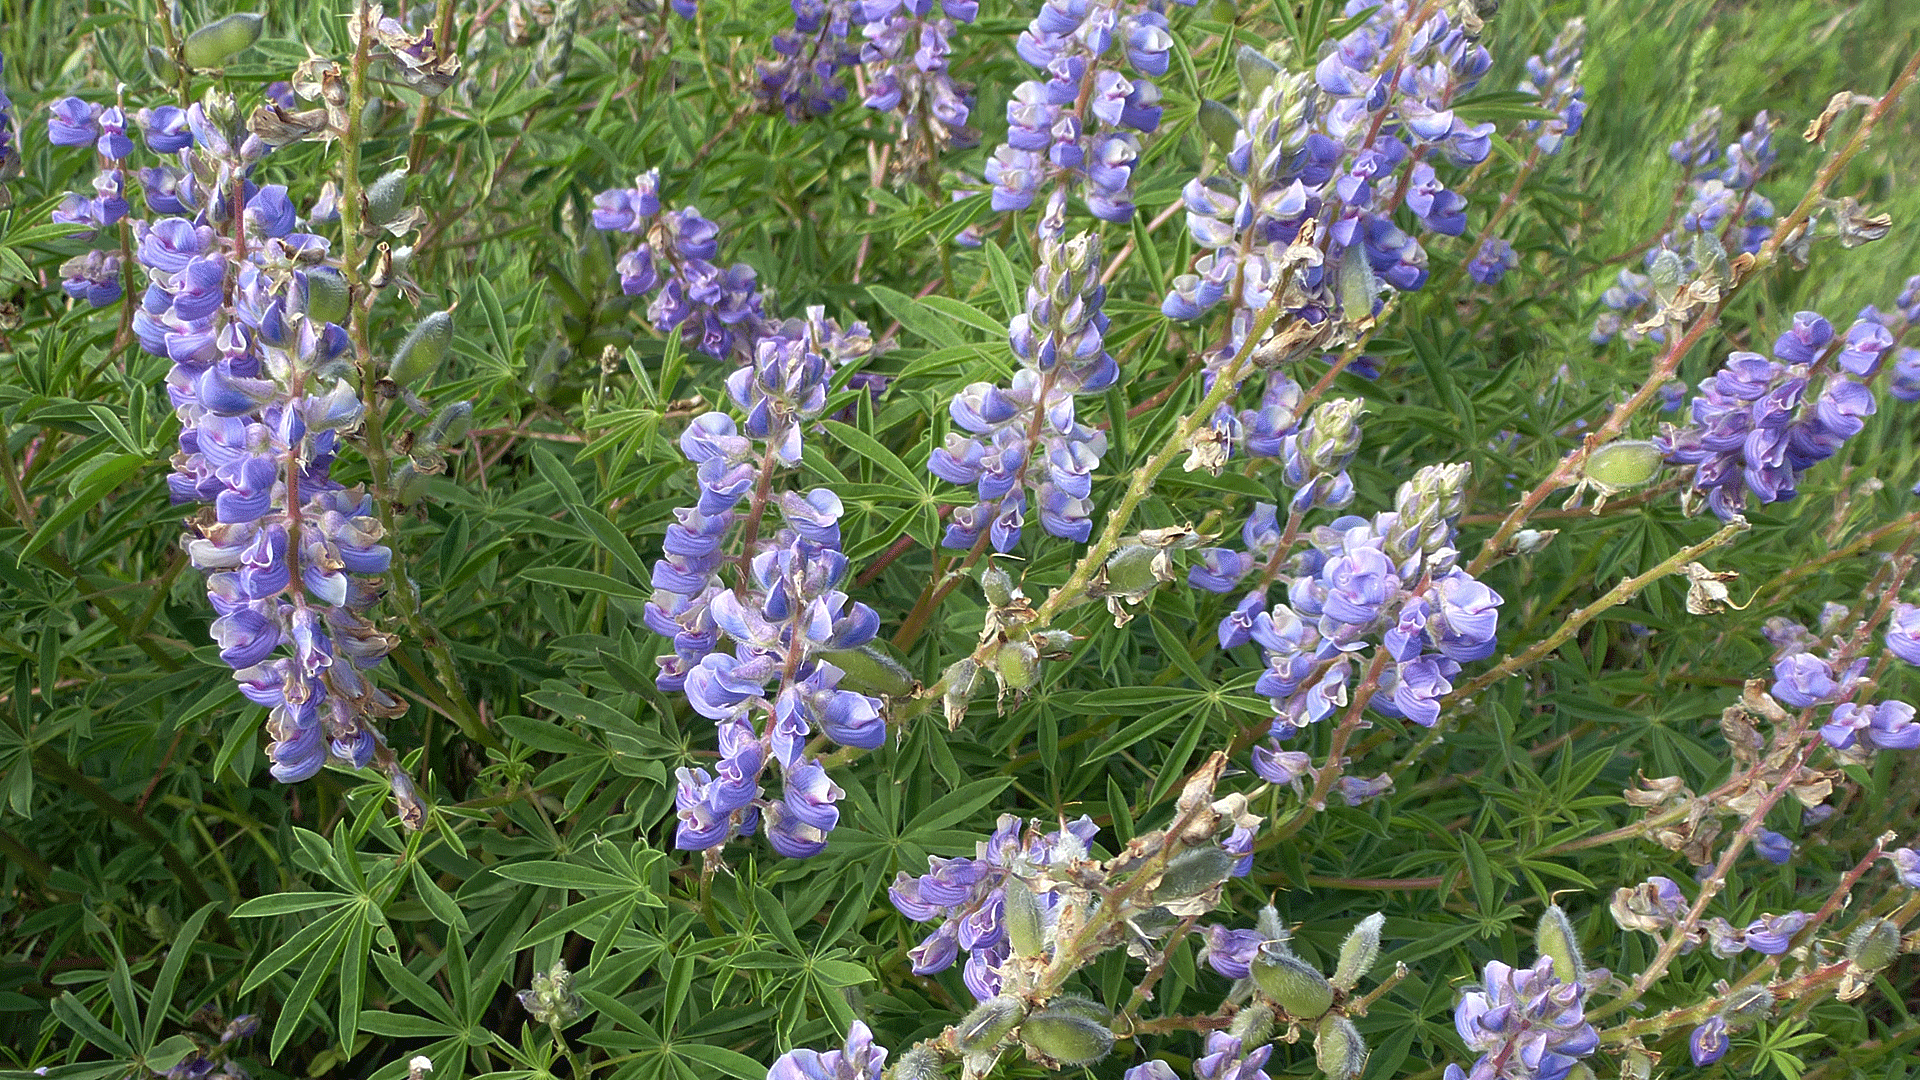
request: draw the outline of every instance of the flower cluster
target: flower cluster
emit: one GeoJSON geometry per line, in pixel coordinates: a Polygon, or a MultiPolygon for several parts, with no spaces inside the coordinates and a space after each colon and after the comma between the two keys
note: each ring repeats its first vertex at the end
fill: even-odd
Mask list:
{"type": "MultiPolygon", "coordinates": [[[[149,280],[131,324],[144,351],[173,361],[165,385],[182,427],[169,485],[175,503],[204,503],[183,543],[192,565],[204,572],[216,618],[210,631],[246,697],[269,708],[271,774],[285,783],[310,778],[331,759],[356,768],[376,763],[391,781],[405,818],[418,821],[412,786],[372,721],[405,713],[405,705],[366,676],[397,643],[367,618],[391,559],[371,495],[329,477],[343,437],[362,417],[363,403],[345,376],[350,372],[345,318],[346,294],[324,238],[303,231],[283,186],[255,184],[248,175],[266,147],[243,130],[232,99],[215,94],[187,109],[141,114],[149,146],[179,162],[141,171],[147,204],[166,218],[130,221],[137,260],[149,280]]],[[[48,127],[56,145],[91,146],[116,165],[130,152],[121,112],[69,99],[57,105],[48,127]]],[[[93,300],[110,302],[104,280],[85,282],[93,300]]],[[[105,258],[86,262],[86,272],[112,272],[105,258]]]]}
{"type": "Polygon", "coordinates": [[[1450,1063],[1443,1080],[1565,1080],[1579,1060],[1593,1053],[1599,1046],[1598,1034],[1584,1016],[1585,987],[1577,982],[1564,982],[1555,975],[1555,961],[1543,955],[1529,968],[1516,968],[1495,960],[1487,962],[1480,987],[1463,995],[1455,1010],[1456,1030],[1469,1048],[1481,1054],[1469,1071],[1450,1063]]]}
{"type": "Polygon", "coordinates": [[[1141,149],[1138,134],[1156,131],[1161,117],[1160,92],[1149,79],[1167,73],[1173,38],[1158,0],[1151,0],[1141,9],[1123,13],[1119,0],[1046,0],[1015,46],[1021,58],[1046,74],[1046,79],[1024,81],[1014,91],[1007,105],[1008,141],[996,149],[984,169],[996,212],[1029,208],[1043,185],[1052,187],[1042,232],[1058,232],[1068,189],[1076,187],[1094,216],[1107,221],[1127,221],[1133,213],[1132,172],[1141,149]],[[1128,77],[1117,62],[1121,53],[1135,75],[1128,77]]]}
{"type": "Polygon", "coordinates": [[[1535,95],[1541,108],[1554,114],[1550,119],[1527,121],[1526,130],[1535,135],[1535,147],[1544,155],[1558,154],[1567,139],[1577,135],[1583,123],[1586,109],[1580,79],[1586,28],[1583,18],[1575,17],[1566,23],[1544,55],[1530,56],[1526,63],[1526,78],[1517,86],[1521,92],[1535,95]]]}
{"type": "Polygon", "coordinates": [[[1794,498],[1802,471],[1834,455],[1847,440],[1862,430],[1877,406],[1868,385],[1892,339],[1885,327],[1868,319],[1858,320],[1843,340],[1836,341],[1832,325],[1815,311],[1796,313],[1791,328],[1775,340],[1772,360],[1755,352],[1733,351],[1719,371],[1701,383],[1690,407],[1691,424],[1683,428],[1667,423],[1656,442],[1670,464],[1694,466],[1687,499],[1705,498],[1706,505],[1724,520],[1744,510],[1749,494],[1762,504],[1794,498]],[[1840,370],[1827,374],[1818,396],[1809,396],[1811,379],[1831,352],[1840,370]]]}
{"type": "MultiPolygon", "coordinates": [[[[1029,879],[1048,866],[1084,858],[1098,827],[1085,816],[1043,835],[1036,824],[1025,826],[1016,815],[1001,815],[990,838],[977,844],[975,858],[929,858],[929,872],[916,878],[901,871],[888,892],[895,908],[915,923],[941,920],[940,926],[909,953],[915,975],[933,974],[951,966],[962,949],[968,953],[963,972],[964,983],[977,999],[984,1001],[998,993],[1002,982],[997,968],[1010,954],[1006,928],[1004,883],[1010,874],[1029,879]]],[[[1054,892],[1036,892],[1034,898],[1041,910],[1043,924],[1050,922],[1058,902],[1054,892]]]]}
{"type": "Polygon", "coordinates": [[[694,709],[717,724],[720,759],[712,775],[704,768],[678,770],[676,846],[706,850],[758,830],[763,814],[774,850],[790,857],[808,857],[822,850],[838,819],[837,801],[843,793],[806,749],[816,730],[839,744],[871,749],[885,741],[881,701],[839,686],[845,672],[831,661],[832,654],[865,646],[878,632],[878,615],[843,592],[849,563],[840,549],[841,500],[830,490],[772,492],[774,469],[800,463],[803,427],[824,412],[830,363],[824,342],[841,334],[815,310],[807,321],[789,320],[756,342],[755,359],[727,379],[727,392],[745,421],[717,412],[697,416],[681,438],[682,451],[697,467],[697,504],[675,510],[646,609],[647,625],[673,641],[674,652],[659,659],[661,690],[684,691],[694,709]],[[730,588],[721,578],[735,521],[742,523],[736,579],[730,588]],[[781,798],[766,799],[760,780],[770,761],[782,772],[781,798]],[[767,510],[777,510],[786,526],[764,537],[757,531],[767,510]]]}
{"type": "MultiPolygon", "coordinates": [[[[1909,402],[1920,401],[1920,347],[1902,346],[1895,351],[1890,380],[1890,393],[1898,399],[1909,402]]],[[[1907,327],[1920,322],[1920,273],[1908,278],[1896,300],[1895,309],[1902,320],[1896,332],[1896,339],[1907,327]]],[[[1893,328],[1893,319],[1890,312],[1879,320],[1893,328]]]]}
{"type": "Polygon", "coordinates": [[[647,313],[654,327],[663,333],[678,329],[685,344],[716,358],[749,358],[766,320],[754,270],[741,262],[723,270],[713,262],[718,253],[719,227],[694,208],[663,209],[659,196],[659,172],[656,168],[636,178],[634,188],[608,190],[597,195],[591,221],[596,229],[633,235],[641,242],[620,258],[616,266],[623,292],[631,296],[653,295],[647,313]]]}
{"type": "MultiPolygon", "coordinates": [[[[1686,954],[1705,942],[1716,957],[1729,958],[1748,950],[1771,956],[1784,955],[1794,938],[1812,919],[1804,912],[1792,911],[1779,915],[1761,915],[1740,928],[1719,917],[1703,920],[1689,929],[1680,949],[1686,954]]],[[[1609,907],[1616,923],[1623,929],[1659,935],[1683,924],[1691,905],[1677,884],[1667,877],[1654,876],[1638,886],[1618,888],[1609,907]]]]}
{"type": "Polygon", "coordinates": [[[780,1056],[768,1070],[767,1080],[880,1080],[889,1053],[887,1049],[874,1043],[872,1033],[864,1022],[856,1020],[851,1025],[843,1048],[822,1053],[803,1048],[794,1049],[780,1056]]]}
{"type": "Polygon", "coordinates": [[[1676,228],[1662,235],[1643,258],[1648,275],[1624,269],[1601,299],[1610,310],[1598,317],[1590,337],[1597,345],[1623,334],[1631,345],[1645,339],[1664,341],[1663,331],[1636,329],[1634,320],[1655,301],[1657,278],[1667,276],[1679,281],[1692,280],[1702,269],[1694,252],[1699,241],[1710,251],[1757,252],[1771,233],[1777,215],[1773,203],[1756,189],[1778,158],[1771,139],[1774,123],[1766,111],[1756,114],[1748,130],[1717,154],[1722,113],[1715,107],[1708,109],[1669,150],[1670,157],[1682,167],[1686,206],[1676,208],[1676,228]]]}
{"type": "MultiPolygon", "coordinates": [[[[1264,1067],[1271,1055],[1273,1046],[1265,1043],[1251,1047],[1246,1046],[1243,1039],[1225,1031],[1208,1032],[1204,1045],[1205,1053],[1192,1062],[1192,1074],[1195,1080],[1271,1080],[1264,1067]]],[[[1130,1068],[1124,1075],[1124,1080],[1176,1080],[1178,1074],[1166,1062],[1156,1059],[1130,1068]]]]}
{"type": "Polygon", "coordinates": [[[1106,447],[1105,434],[1076,420],[1075,397],[1102,392],[1118,379],[1118,365],[1103,347],[1108,320],[1101,310],[1105,297],[1099,236],[1084,233],[1067,242],[1043,236],[1025,310],[1009,323],[1009,341],[1022,366],[1006,389],[982,382],[970,385],[954,398],[949,410],[955,422],[971,434],[949,433],[944,446],[933,450],[928,467],[940,479],[975,486],[978,503],[954,508],[942,543],[949,548],[971,549],[985,529],[996,552],[1011,551],[1019,541],[1029,507],[1029,488],[1043,527],[1051,535],[1084,543],[1091,533],[1091,475],[1106,447]]]}
{"type": "Polygon", "coordinates": [[[772,42],[775,58],[758,63],[758,83],[754,90],[763,107],[784,111],[790,122],[797,123],[830,113],[848,94],[839,74],[861,60],[862,48],[851,40],[853,31],[868,20],[864,0],[791,0],[794,28],[777,33],[772,42]]]}
{"type": "MultiPolygon", "coordinates": [[[[126,174],[122,163],[133,151],[124,112],[119,106],[101,106],[70,96],[52,104],[48,121],[49,141],[57,147],[92,147],[100,166],[91,184],[93,195],[69,192],[51,214],[52,222],[72,226],[75,237],[88,239],[128,218],[132,208],[126,199],[126,174]]],[[[123,298],[122,259],[117,250],[95,250],[67,261],[61,268],[63,290],[73,298],[87,301],[92,307],[105,307],[123,298]]],[[[147,199],[158,213],[185,211],[154,204],[151,193],[147,199]]],[[[149,147],[157,152],[171,153],[178,145],[164,150],[149,139],[149,147]]]]}
{"type": "MultiPolygon", "coordinates": [[[[1260,507],[1248,525],[1248,553],[1209,551],[1189,580],[1212,591],[1226,591],[1263,558],[1269,569],[1220,625],[1221,646],[1229,648],[1252,641],[1261,647],[1265,670],[1255,687],[1275,708],[1270,744],[1253,749],[1254,769],[1273,783],[1293,783],[1305,773],[1305,756],[1279,747],[1303,726],[1323,720],[1347,702],[1356,654],[1372,646],[1378,687],[1367,703],[1377,713],[1431,726],[1461,664],[1492,654],[1502,598],[1456,564],[1455,524],[1464,502],[1465,465],[1426,468],[1399,488],[1395,509],[1367,519],[1349,515],[1309,531],[1310,548],[1294,555],[1280,547],[1273,508],[1260,507]],[[1282,574],[1287,578],[1288,600],[1266,610],[1266,587],[1282,574]]],[[[1344,795],[1355,804],[1387,789],[1378,781],[1358,780],[1344,795]]]]}
{"type": "Polygon", "coordinates": [[[933,14],[933,0],[866,0],[864,33],[867,39],[859,54],[869,76],[866,107],[894,113],[899,121],[900,170],[916,175],[930,167],[944,149],[976,146],[980,134],[968,126],[972,105],[971,88],[955,84],[947,65],[955,23],[972,23],[978,12],[978,0],[940,0],[941,15],[933,14]]]}

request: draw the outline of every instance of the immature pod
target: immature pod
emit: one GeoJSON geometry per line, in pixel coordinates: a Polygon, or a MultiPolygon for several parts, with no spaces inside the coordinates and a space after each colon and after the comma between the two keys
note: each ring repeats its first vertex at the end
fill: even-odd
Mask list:
{"type": "Polygon", "coordinates": [[[1571,983],[1578,982],[1585,976],[1586,970],[1578,949],[1576,935],[1564,911],[1555,904],[1550,904],[1543,914],[1536,928],[1535,947],[1539,954],[1552,958],[1556,977],[1562,982],[1571,983]]]}
{"type": "Polygon", "coordinates": [[[1294,1019],[1311,1020],[1324,1014],[1333,1006],[1334,988],[1327,978],[1310,964],[1291,954],[1264,948],[1251,967],[1252,976],[1258,988],[1294,1019]]]}
{"type": "Polygon", "coordinates": [[[984,1053],[1000,1043],[1021,1022],[1025,1009],[1023,1003],[1017,998],[1007,995],[1000,995],[979,1004],[956,1026],[955,1035],[958,1046],[964,1053],[975,1054],[984,1053]]]}
{"type": "Polygon", "coordinates": [[[1377,912],[1360,921],[1343,942],[1332,981],[1333,985],[1343,990],[1352,990],[1373,966],[1380,952],[1381,930],[1384,924],[1384,915],[1377,912]]]}
{"type": "Polygon", "coordinates": [[[145,55],[146,66],[151,74],[161,83],[170,85],[178,81],[179,67],[166,50],[157,45],[150,45],[145,55]]]}
{"type": "Polygon", "coordinates": [[[1109,1020],[1096,1018],[1083,1004],[1065,999],[1027,1017],[1020,1027],[1021,1041],[1040,1054],[1067,1068],[1090,1065],[1104,1058],[1113,1048],[1115,1036],[1108,1026],[1109,1020]]]}
{"type": "Polygon", "coordinates": [[[189,67],[196,69],[209,69],[217,67],[234,55],[253,45],[261,35],[264,19],[262,15],[250,13],[237,13],[219,19],[196,30],[186,38],[182,46],[182,54],[189,67]]]}
{"type": "Polygon", "coordinates": [[[349,308],[349,288],[342,274],[330,267],[316,267],[305,271],[306,291],[306,314],[309,320],[318,323],[346,324],[349,308]]]}
{"type": "Polygon", "coordinates": [[[1161,553],[1150,546],[1139,544],[1127,544],[1114,552],[1105,563],[1106,582],[1105,593],[1127,597],[1144,597],[1160,583],[1154,568],[1155,559],[1161,553]]]}
{"type": "Polygon", "coordinates": [[[1014,584],[1009,574],[996,564],[990,563],[981,569],[979,577],[983,593],[989,604],[996,608],[1004,608],[1012,603],[1014,584]]]}
{"type": "Polygon", "coordinates": [[[410,460],[400,464],[394,471],[390,479],[395,501],[402,506],[410,506],[416,504],[425,495],[430,475],[420,472],[410,460]]]}
{"type": "Polygon", "coordinates": [[[1642,440],[1622,440],[1602,446],[1587,458],[1582,470],[1587,478],[1609,489],[1618,490],[1636,487],[1651,480],[1659,473],[1665,458],[1653,442],[1642,440]]]}
{"type": "Polygon", "coordinates": [[[903,697],[913,692],[916,684],[911,672],[876,646],[869,644],[854,649],[831,651],[822,654],[825,659],[844,672],[841,687],[864,693],[896,697],[903,697]]]}
{"type": "Polygon", "coordinates": [[[964,721],[968,707],[979,681],[979,664],[970,657],[963,657],[948,667],[943,674],[944,689],[942,701],[944,713],[951,728],[956,728],[964,721]]]}
{"type": "Polygon", "coordinates": [[[895,1065],[893,1071],[895,1080],[936,1080],[944,1073],[943,1062],[939,1054],[925,1047],[916,1046],[903,1054],[895,1065]]]}
{"type": "Polygon", "coordinates": [[[1211,141],[1224,152],[1229,152],[1234,148],[1241,125],[1239,119],[1228,106],[1210,99],[1203,99],[1198,110],[1198,121],[1202,130],[1211,141]]]}
{"type": "Polygon", "coordinates": [[[1879,971],[1887,966],[1899,954],[1901,947],[1901,935],[1898,927],[1891,920],[1877,918],[1855,929],[1846,942],[1846,958],[1859,969],[1869,972],[1879,971]]]}
{"type": "Polygon", "coordinates": [[[1161,903],[1173,902],[1202,894],[1224,882],[1238,858],[1217,846],[1210,845],[1182,850],[1170,860],[1154,895],[1155,900],[1161,903]]]}
{"type": "Polygon", "coordinates": [[[1720,1014],[1731,1027],[1747,1027],[1770,1015],[1775,1003],[1775,995],[1765,985],[1755,985],[1735,991],[1729,998],[1720,1014]]]}
{"type": "Polygon", "coordinates": [[[1276,1023],[1276,1017],[1272,1008],[1264,1003],[1256,1001],[1243,1008],[1235,1015],[1228,1028],[1228,1033],[1241,1041],[1243,1046],[1260,1046],[1269,1041],[1276,1023]]]}
{"type": "Polygon", "coordinates": [[[1290,932],[1282,922],[1276,908],[1269,903],[1261,908],[1256,917],[1256,929],[1266,941],[1283,943],[1291,938],[1290,932]]]}
{"type": "Polygon", "coordinates": [[[417,324],[395,352],[389,364],[388,376],[395,384],[405,387],[433,371],[445,357],[452,342],[453,328],[450,312],[440,311],[428,315],[417,324]]]}
{"type": "Polygon", "coordinates": [[[368,220],[376,225],[384,225],[398,218],[403,210],[409,176],[406,168],[399,168],[384,174],[367,187],[365,197],[368,220]]]}
{"type": "Polygon", "coordinates": [[[1006,642],[998,650],[995,661],[995,669],[1003,686],[1014,691],[1025,691],[1031,689],[1037,682],[1039,674],[1038,654],[1034,647],[1026,642],[1006,642]]]}
{"type": "Polygon", "coordinates": [[[461,401],[450,404],[443,408],[429,426],[422,441],[429,446],[436,447],[457,443],[464,438],[471,426],[471,419],[474,407],[472,402],[461,401]]]}
{"type": "Polygon", "coordinates": [[[1322,1019],[1316,1028],[1314,1045],[1316,1064],[1330,1080],[1353,1080],[1361,1075],[1365,1067],[1367,1056],[1364,1040],[1350,1020],[1343,1016],[1329,1015],[1322,1019]]]}
{"type": "Polygon", "coordinates": [[[1028,885],[1020,877],[1009,875],[1003,886],[1005,928],[1013,953],[1017,957],[1033,957],[1041,955],[1044,945],[1044,926],[1037,898],[1028,885]]]}
{"type": "Polygon", "coordinates": [[[1242,45],[1235,54],[1235,64],[1243,94],[1243,101],[1250,103],[1269,87],[1283,71],[1279,65],[1250,46],[1242,45]]]}

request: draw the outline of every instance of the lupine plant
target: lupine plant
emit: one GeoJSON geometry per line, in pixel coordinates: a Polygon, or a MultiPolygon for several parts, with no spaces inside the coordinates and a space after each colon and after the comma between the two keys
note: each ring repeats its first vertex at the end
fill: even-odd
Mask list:
{"type": "Polygon", "coordinates": [[[1902,1077],[1920,1068],[1920,378],[1919,13],[1904,6],[1428,0],[1165,3],[1160,0],[580,0],[278,6],[15,4],[0,32],[0,654],[0,1072],[72,1078],[971,1080],[1064,1073],[1113,1080],[1576,1080],[1665,1076],[1902,1077]]]}

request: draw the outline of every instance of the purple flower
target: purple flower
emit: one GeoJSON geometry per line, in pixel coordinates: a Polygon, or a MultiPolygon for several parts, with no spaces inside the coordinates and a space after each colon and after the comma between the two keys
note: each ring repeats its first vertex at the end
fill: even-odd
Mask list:
{"type": "Polygon", "coordinates": [[[1920,665],[1920,605],[1901,603],[1895,606],[1884,637],[1887,650],[1902,661],[1914,665],[1920,665]]]}
{"type": "Polygon", "coordinates": [[[1920,890],[1920,851],[1910,847],[1900,847],[1886,853],[1886,857],[1893,862],[1897,881],[1908,889],[1920,890]]]}
{"type": "Polygon", "coordinates": [[[1705,1067],[1719,1061],[1729,1049],[1728,1026],[1723,1016],[1715,1015],[1695,1029],[1689,1039],[1691,1059],[1696,1067],[1705,1067]]]}
{"type": "Polygon", "coordinates": [[[1857,705],[1849,701],[1835,706],[1826,724],[1820,729],[1823,740],[1837,750],[1851,750],[1858,744],[1861,751],[1887,750],[1907,750],[1920,748],[1920,724],[1915,724],[1915,707],[1899,701],[1886,701],[1873,705],[1857,705]]]}
{"type": "Polygon", "coordinates": [[[1783,865],[1791,860],[1794,849],[1793,842],[1783,835],[1763,828],[1757,833],[1753,843],[1754,851],[1767,861],[1777,865],[1783,865]]]}
{"type": "MultiPolygon", "coordinates": [[[[1473,1077],[1520,1076],[1542,1080],[1565,1080],[1578,1060],[1592,1054],[1600,1044],[1597,1032],[1584,1018],[1584,985],[1562,982],[1555,976],[1553,959],[1542,956],[1529,968],[1514,968],[1494,960],[1486,964],[1481,986],[1463,995],[1455,1010],[1456,1030],[1469,1048],[1482,1054],[1471,1073],[1473,1077]],[[1500,1069],[1495,1063],[1505,1063],[1510,1069],[1500,1069]]],[[[1448,1068],[1448,1079],[1469,1076],[1454,1064],[1448,1068]]]]}
{"type": "Polygon", "coordinates": [[[1235,930],[1212,923],[1202,929],[1203,942],[1200,960],[1224,977],[1235,980],[1249,977],[1251,964],[1258,955],[1265,936],[1254,930],[1235,930]]]}
{"type": "Polygon", "coordinates": [[[1484,241],[1474,256],[1467,264],[1467,271],[1472,280],[1484,285],[1499,284],[1506,272],[1518,265],[1518,258],[1511,244],[1504,240],[1490,237],[1484,241]]]}
{"type": "Polygon", "coordinates": [[[1770,691],[1775,698],[1795,708],[1807,708],[1837,699],[1844,687],[1836,679],[1831,664],[1808,653],[1795,653],[1782,658],[1773,665],[1775,681],[1770,691]]]}
{"type": "Polygon", "coordinates": [[[880,1080],[889,1051],[874,1043],[871,1031],[863,1022],[856,1020],[851,1025],[843,1048],[822,1053],[803,1048],[792,1050],[780,1056],[768,1070],[767,1080],[880,1080]]]}

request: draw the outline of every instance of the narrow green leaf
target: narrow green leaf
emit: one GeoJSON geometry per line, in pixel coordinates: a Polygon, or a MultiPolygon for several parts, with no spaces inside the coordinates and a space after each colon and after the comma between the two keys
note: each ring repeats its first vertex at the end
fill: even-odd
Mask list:
{"type": "Polygon", "coordinates": [[[905,294],[879,285],[868,286],[867,291],[886,312],[903,327],[936,347],[949,347],[963,344],[963,338],[949,324],[952,317],[940,312],[905,294]]]}

